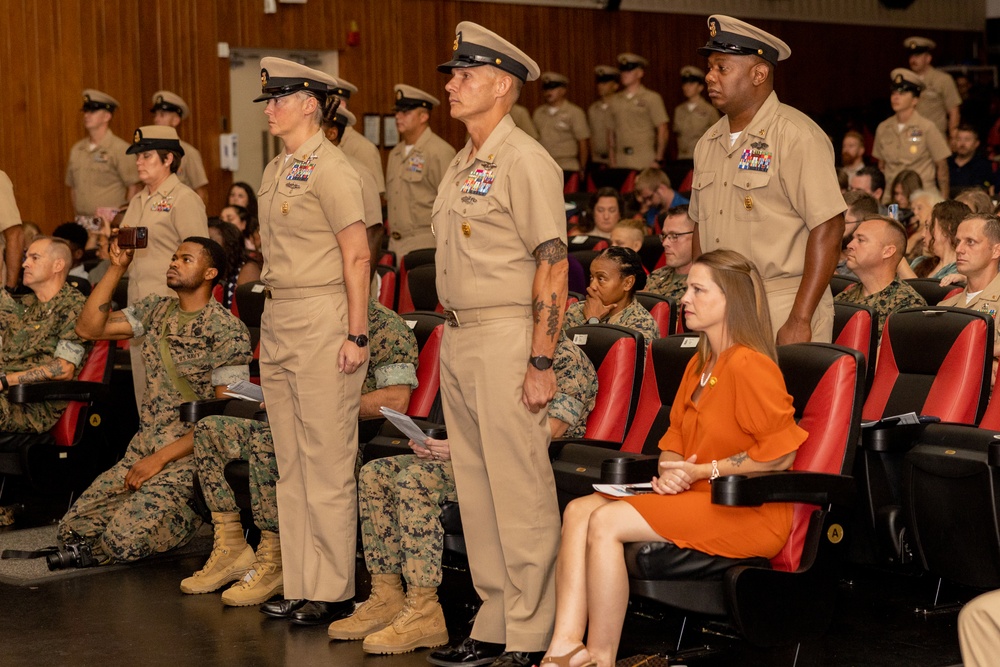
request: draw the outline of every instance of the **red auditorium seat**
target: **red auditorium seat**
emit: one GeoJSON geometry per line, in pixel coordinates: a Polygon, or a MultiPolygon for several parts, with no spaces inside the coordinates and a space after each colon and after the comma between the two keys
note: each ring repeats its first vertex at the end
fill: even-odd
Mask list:
{"type": "Polygon", "coordinates": [[[676,333],[678,305],[674,300],[651,292],[637,292],[634,298],[649,312],[656,322],[659,328],[659,333],[662,338],[676,333]]]}
{"type": "Polygon", "coordinates": [[[874,377],[875,360],[877,355],[878,337],[878,329],[875,320],[877,316],[872,308],[856,304],[834,301],[834,312],[833,343],[860,351],[864,357],[865,365],[865,396],[869,390],[874,377]]]}
{"type": "Polygon", "coordinates": [[[426,419],[437,422],[444,422],[440,404],[440,347],[446,318],[438,312],[417,311],[400,315],[414,333],[417,340],[419,355],[417,370],[418,387],[411,393],[409,405],[406,414],[415,418],[426,419]]]}
{"type": "Polygon", "coordinates": [[[398,296],[398,272],[394,267],[381,264],[377,266],[377,271],[381,279],[378,300],[382,305],[391,310],[396,311],[398,296]]]}

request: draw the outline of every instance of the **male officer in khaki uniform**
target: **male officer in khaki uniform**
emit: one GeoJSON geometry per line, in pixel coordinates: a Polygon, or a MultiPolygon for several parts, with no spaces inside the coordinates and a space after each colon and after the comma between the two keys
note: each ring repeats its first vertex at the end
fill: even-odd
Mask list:
{"type": "Polygon", "coordinates": [[[765,282],[772,323],[779,344],[813,340],[828,343],[832,338],[833,302],[828,285],[840,253],[846,206],[838,185],[832,144],[823,131],[803,113],[780,103],[773,89],[775,63],[790,56],[790,48],[777,37],[731,17],[716,15],[708,18],[710,41],[697,51],[708,58],[707,88],[711,103],[725,115],[698,141],[694,159],[695,169],[689,214],[698,227],[696,255],[721,247],[736,250],[755,262],[765,282]]]}
{"type": "MultiPolygon", "coordinates": [[[[367,229],[371,230],[375,227],[381,227],[383,221],[381,203],[378,191],[378,185],[375,177],[365,165],[355,157],[345,154],[350,165],[357,171],[362,183],[362,193],[364,212],[363,220],[367,229]]],[[[338,108],[335,116],[331,122],[324,121],[323,128],[326,138],[335,146],[340,146],[342,137],[347,127],[353,126],[357,121],[356,116],[348,110],[343,108],[338,108]]]]}
{"type": "Polygon", "coordinates": [[[960,108],[962,100],[953,77],[949,74],[931,66],[932,57],[931,52],[937,45],[932,40],[922,37],[909,37],[903,43],[909,54],[909,66],[912,71],[919,75],[925,88],[921,96],[921,114],[933,123],[946,139],[952,137],[957,129],[960,121],[960,108]]]}
{"type": "Polygon", "coordinates": [[[279,472],[277,492],[285,599],[261,606],[262,613],[306,625],[328,624],[353,610],[357,511],[354,473],[358,441],[357,428],[361,391],[368,363],[367,313],[370,256],[365,227],[361,179],[341,150],[324,137],[320,122],[329,122],[335,112],[337,80],[321,72],[287,60],[265,56],[261,61],[262,94],[254,100],[264,103],[271,133],[282,140],[282,150],[265,168],[258,196],[264,266],[261,277],[267,292],[261,330],[261,377],[279,472]]]}
{"type": "Polygon", "coordinates": [[[538,65],[510,42],[472,22],[457,25],[452,57],[438,69],[453,74],[447,86],[452,117],[464,123],[471,137],[447,170],[434,206],[433,220],[437,241],[437,290],[448,319],[441,350],[441,391],[473,582],[483,601],[469,638],[452,648],[430,654],[429,662],[439,665],[491,664],[495,667],[526,667],[539,658],[550,637],[554,620],[554,564],[559,539],[560,521],[547,445],[550,439],[547,406],[556,390],[552,361],[560,331],[567,291],[566,229],[560,168],[540,145],[515,126],[508,114],[524,83],[539,77],[538,65]]]}
{"type": "Polygon", "coordinates": [[[4,264],[3,287],[12,292],[17,286],[25,248],[25,239],[19,211],[14,195],[12,182],[5,172],[0,171],[0,226],[4,239],[4,253],[3,258],[4,264]]]}
{"type": "Polygon", "coordinates": [[[599,65],[594,68],[596,90],[599,98],[588,107],[587,114],[591,135],[591,162],[596,165],[607,165],[609,161],[610,142],[609,138],[615,124],[610,109],[610,101],[619,88],[618,80],[620,72],[614,67],[603,65],[599,65]]]}
{"type": "Polygon", "coordinates": [[[680,72],[685,101],[675,108],[673,120],[673,129],[677,143],[677,159],[682,160],[692,160],[697,142],[705,132],[719,120],[720,114],[702,95],[705,87],[705,75],[701,69],[690,65],[682,68],[680,72]]]}
{"type": "MultiPolygon", "coordinates": [[[[181,182],[189,187],[197,193],[207,205],[208,201],[208,180],[200,151],[187,142],[180,140],[180,144],[184,152],[184,159],[177,175],[181,182]]],[[[182,120],[190,117],[190,109],[184,100],[178,95],[169,91],[161,90],[153,94],[151,111],[154,115],[153,124],[172,127],[176,129],[182,120]]]]}
{"type": "Polygon", "coordinates": [[[79,140],[71,149],[67,169],[65,183],[71,188],[74,207],[78,217],[93,217],[98,207],[118,207],[127,202],[138,192],[141,186],[134,161],[126,156],[127,143],[115,135],[108,126],[119,103],[114,98],[98,90],[86,89],[83,93],[83,119],[89,137],[79,140]]]}
{"type": "Polygon", "coordinates": [[[396,124],[401,140],[392,150],[387,158],[386,185],[390,231],[389,250],[396,254],[397,261],[411,251],[424,248],[433,248],[435,244],[431,228],[431,212],[440,182],[456,150],[429,128],[430,112],[440,104],[437,98],[412,86],[398,83],[394,88],[396,124]]]}
{"type": "Polygon", "coordinates": [[[541,75],[544,103],[536,108],[533,115],[533,121],[539,133],[539,141],[564,171],[564,180],[568,182],[574,174],[579,175],[581,187],[589,153],[590,130],[583,109],[566,99],[568,80],[567,76],[554,72],[546,72],[541,75]]]}
{"type": "Polygon", "coordinates": [[[893,201],[893,181],[900,172],[906,169],[915,171],[921,178],[924,188],[935,188],[946,195],[949,191],[949,180],[950,174],[947,160],[951,153],[947,140],[932,122],[917,111],[918,101],[922,109],[924,88],[918,75],[904,68],[896,68],[891,73],[891,104],[895,114],[879,124],[876,130],[872,154],[885,176],[887,187],[881,202],[887,205],[893,201]]]}
{"type": "Polygon", "coordinates": [[[531,115],[527,108],[519,104],[515,104],[512,108],[509,114],[514,121],[516,126],[521,129],[533,139],[539,140],[539,133],[532,120],[531,115]]]}
{"type": "Polygon", "coordinates": [[[640,170],[650,167],[659,167],[664,158],[669,134],[668,123],[670,119],[660,95],[642,85],[641,80],[649,63],[644,57],[630,53],[623,53],[618,56],[621,90],[611,99],[611,110],[614,120],[610,161],[613,168],[633,170],[640,170]]]}
{"type": "MultiPolygon", "coordinates": [[[[364,164],[368,170],[374,174],[378,187],[378,194],[384,197],[386,188],[379,148],[351,126],[347,126],[341,137],[339,147],[343,152],[364,164]]],[[[331,92],[335,96],[340,99],[342,109],[347,110],[350,96],[357,92],[358,88],[353,84],[341,78],[335,77],[337,84],[331,92]]]]}

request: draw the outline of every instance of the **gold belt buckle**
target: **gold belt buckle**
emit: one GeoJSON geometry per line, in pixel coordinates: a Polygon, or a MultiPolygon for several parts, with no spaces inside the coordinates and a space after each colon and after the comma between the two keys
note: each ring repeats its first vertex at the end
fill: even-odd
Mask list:
{"type": "Polygon", "coordinates": [[[446,320],[447,325],[453,327],[460,327],[461,325],[456,313],[452,310],[444,310],[444,313],[446,320]]]}
{"type": "Polygon", "coordinates": [[[265,288],[264,293],[265,291],[265,298],[268,299],[273,299],[273,294],[271,289],[269,288],[265,288]]]}

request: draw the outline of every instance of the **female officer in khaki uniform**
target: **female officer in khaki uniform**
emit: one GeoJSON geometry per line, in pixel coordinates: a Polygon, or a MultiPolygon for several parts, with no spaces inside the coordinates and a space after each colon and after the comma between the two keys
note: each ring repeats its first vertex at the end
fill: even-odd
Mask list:
{"type": "Polygon", "coordinates": [[[336,114],[338,100],[329,94],[338,82],[322,72],[270,56],[261,60],[262,94],[255,101],[265,101],[269,131],[283,141],[284,150],[266,166],[257,198],[264,263],[261,278],[267,289],[261,329],[261,379],[272,431],[279,474],[277,489],[285,600],[263,604],[262,613],[306,625],[325,624],[348,615],[353,609],[357,509],[354,470],[357,451],[357,422],[367,365],[367,305],[369,293],[369,253],[365,228],[361,179],[341,150],[327,141],[320,123],[336,114]]]}

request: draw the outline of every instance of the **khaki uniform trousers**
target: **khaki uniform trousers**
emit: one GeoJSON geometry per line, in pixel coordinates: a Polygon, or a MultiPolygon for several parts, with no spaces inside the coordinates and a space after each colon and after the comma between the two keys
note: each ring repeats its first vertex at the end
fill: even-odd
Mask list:
{"type": "Polygon", "coordinates": [[[985,667],[996,664],[1000,651],[1000,591],[994,591],[977,597],[964,606],[958,617],[958,631],[962,658],[964,667],[985,667]]]}
{"type": "Polygon", "coordinates": [[[357,497],[354,473],[358,447],[357,423],[366,364],[349,376],[337,370],[338,353],[348,334],[347,299],[342,287],[333,293],[316,294],[324,289],[276,290],[283,296],[301,295],[297,298],[270,298],[266,300],[261,329],[261,376],[279,474],[276,486],[284,582],[285,598],[335,602],[354,597],[357,497]]]}
{"type": "MultiPolygon", "coordinates": [[[[550,437],[546,408],[533,415],[521,402],[523,382],[530,353],[532,323],[526,306],[524,316],[476,322],[475,311],[459,311],[460,327],[445,326],[441,353],[441,392],[472,580],[483,602],[470,635],[477,640],[506,645],[508,651],[543,651],[551,637],[555,613],[554,570],[560,535],[560,518],[548,448],[550,437]]],[[[481,309],[485,319],[491,309],[481,309]]]]}
{"type": "MultiPolygon", "coordinates": [[[[773,331],[775,335],[788,318],[801,281],[799,277],[764,280],[773,331]]],[[[831,291],[827,287],[815,311],[811,322],[812,342],[832,342],[834,315],[833,297],[831,291]]]]}

